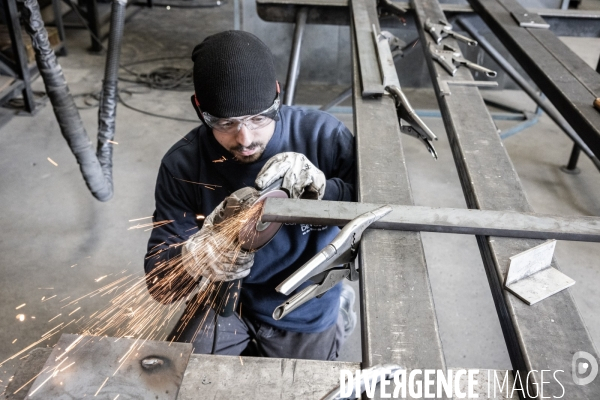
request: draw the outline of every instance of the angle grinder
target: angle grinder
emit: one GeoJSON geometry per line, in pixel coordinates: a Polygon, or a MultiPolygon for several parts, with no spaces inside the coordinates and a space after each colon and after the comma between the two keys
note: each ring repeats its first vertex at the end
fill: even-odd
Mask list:
{"type": "MultiPolygon", "coordinates": [[[[233,193],[224,200],[223,207],[215,217],[214,222],[215,226],[227,219],[237,215],[241,212],[247,210],[264,201],[268,198],[289,198],[288,193],[281,186],[283,179],[279,179],[265,189],[261,190],[251,187],[245,187],[238,190],[233,193]]],[[[255,251],[267,245],[270,241],[278,232],[282,224],[273,222],[262,222],[260,219],[261,215],[258,213],[245,222],[238,235],[238,240],[243,250],[248,251],[255,251]]],[[[216,299],[215,304],[219,306],[218,315],[225,317],[231,316],[237,307],[241,285],[241,280],[233,280],[235,281],[224,282],[220,285],[216,299]],[[222,304],[224,300],[227,304],[222,304]]]]}

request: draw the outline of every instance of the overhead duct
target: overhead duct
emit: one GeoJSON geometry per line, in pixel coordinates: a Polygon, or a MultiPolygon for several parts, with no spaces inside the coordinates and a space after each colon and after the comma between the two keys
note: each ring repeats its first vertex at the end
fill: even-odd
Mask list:
{"type": "Polygon", "coordinates": [[[117,87],[120,51],[125,17],[126,0],[113,0],[111,11],[111,23],[104,79],[99,107],[97,148],[95,152],[68,87],[63,72],[49,43],[37,0],[25,0],[22,12],[26,31],[31,37],[38,67],[62,134],[76,158],[85,181],[95,198],[101,201],[108,201],[113,195],[112,160],[112,142],[115,132],[116,105],[118,101],[118,92],[117,87]]]}

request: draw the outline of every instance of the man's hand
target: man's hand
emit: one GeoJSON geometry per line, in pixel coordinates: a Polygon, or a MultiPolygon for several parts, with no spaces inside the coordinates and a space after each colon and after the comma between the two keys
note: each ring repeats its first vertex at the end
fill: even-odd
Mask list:
{"type": "Polygon", "coordinates": [[[190,237],[183,247],[182,252],[182,259],[187,272],[197,280],[202,276],[213,281],[229,281],[244,278],[249,274],[254,261],[254,253],[248,252],[241,249],[237,240],[225,235],[212,223],[220,223],[223,207],[223,202],[205,219],[203,227],[200,231],[190,237]]]}
{"type": "Polygon", "coordinates": [[[325,175],[308,160],[303,154],[291,152],[284,152],[271,157],[263,167],[256,178],[255,183],[258,189],[263,189],[267,187],[277,180],[283,177],[282,188],[287,190],[291,198],[322,199],[325,191],[326,181],[325,175]]]}

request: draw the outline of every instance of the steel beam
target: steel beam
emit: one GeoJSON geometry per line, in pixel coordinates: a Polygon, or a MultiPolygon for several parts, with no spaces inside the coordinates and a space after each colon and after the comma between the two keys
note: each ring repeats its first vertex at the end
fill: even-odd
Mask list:
{"type": "MultiPolygon", "coordinates": [[[[567,240],[593,242],[600,242],[600,217],[569,217],[507,211],[499,211],[468,209],[436,208],[416,206],[391,205],[392,212],[369,226],[375,229],[417,231],[522,238],[567,240]]],[[[385,204],[376,204],[324,201],[317,203],[307,200],[277,199],[273,198],[266,201],[263,211],[262,222],[274,222],[340,226],[345,225],[357,216],[376,209],[385,204]]]]}
{"type": "MultiPolygon", "coordinates": [[[[545,97],[539,95],[537,92],[517,70],[483,37],[467,19],[459,19],[458,22],[479,44],[502,68],[515,82],[521,89],[527,93],[532,100],[538,104],[546,113],[574,142],[578,152],[582,149],[599,171],[600,169],[600,161],[589,148],[586,144],[560,114],[549,103],[545,97]]],[[[567,167],[568,169],[572,170],[576,167],[567,167]]]]}
{"type": "MultiPolygon", "coordinates": [[[[571,365],[574,353],[578,351],[585,351],[598,358],[595,348],[569,290],[563,291],[533,306],[528,306],[502,287],[509,264],[509,257],[540,244],[540,240],[476,236],[482,256],[491,290],[513,367],[522,377],[531,372],[530,383],[539,385],[542,380],[541,370],[565,370],[561,383],[564,387],[554,382],[544,384],[544,398],[555,396],[573,399],[585,399],[600,398],[600,380],[586,386],[578,386],[570,379],[571,365]]],[[[488,210],[509,210],[528,213],[532,211],[509,157],[497,133],[496,128],[477,88],[462,86],[453,87],[452,96],[441,96],[437,75],[442,79],[472,80],[472,74],[466,69],[460,67],[455,77],[450,76],[430,58],[425,57],[436,93],[468,208],[488,210]]],[[[444,19],[444,15],[436,0],[420,0],[414,2],[423,46],[427,46],[432,39],[421,29],[427,17],[435,20],[444,19]]],[[[530,398],[542,398],[532,385],[529,392],[537,395],[530,398]]],[[[457,45],[452,39],[446,39],[450,45],[457,45]]]]}
{"type": "MultiPolygon", "coordinates": [[[[294,23],[299,9],[305,6],[308,10],[307,24],[345,25],[349,25],[350,21],[348,12],[349,0],[256,0],[257,14],[265,21],[294,23]]],[[[532,13],[538,14],[545,19],[554,33],[559,36],[575,36],[596,37],[600,36],[600,25],[598,21],[600,17],[600,12],[592,10],[527,9],[532,13]]],[[[446,3],[440,5],[447,17],[474,15],[473,8],[469,5],[446,3]]],[[[388,18],[382,21],[382,27],[397,26],[397,19],[388,18]]],[[[414,16],[413,10],[409,9],[405,17],[411,27],[414,16]]],[[[393,2],[402,8],[409,8],[408,2],[393,2]]]]}
{"type": "Polygon", "coordinates": [[[512,14],[528,13],[516,0],[469,0],[472,6],[484,20],[538,86],[597,157],[600,157],[600,114],[592,105],[595,98],[600,97],[600,75],[567,47],[554,33],[547,29],[523,28],[513,19],[512,14]]]}
{"type": "MultiPolygon", "coordinates": [[[[363,369],[382,363],[399,364],[409,369],[426,368],[446,370],[420,233],[414,232],[367,230],[363,236],[359,261],[361,266],[360,287],[363,352],[363,369]]],[[[351,27],[352,48],[354,120],[354,131],[356,140],[358,201],[364,202],[412,205],[413,201],[405,163],[399,124],[393,99],[387,95],[379,98],[362,98],[360,70],[354,31],[351,27]]],[[[373,11],[375,7],[375,0],[352,0],[364,4],[373,11]]],[[[372,52],[361,56],[376,59],[374,48],[372,52]]],[[[372,21],[378,28],[378,19],[372,21]]]]}

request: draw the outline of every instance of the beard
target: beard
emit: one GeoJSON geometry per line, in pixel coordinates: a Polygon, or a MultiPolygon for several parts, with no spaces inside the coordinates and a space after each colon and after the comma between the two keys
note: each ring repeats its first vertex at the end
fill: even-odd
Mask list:
{"type": "Polygon", "coordinates": [[[251,163],[258,160],[262,155],[266,147],[266,145],[262,143],[258,142],[254,142],[247,147],[239,145],[227,150],[234,155],[235,159],[241,163],[251,163]],[[246,156],[239,153],[246,151],[255,150],[256,148],[256,152],[252,154],[246,156]]]}

